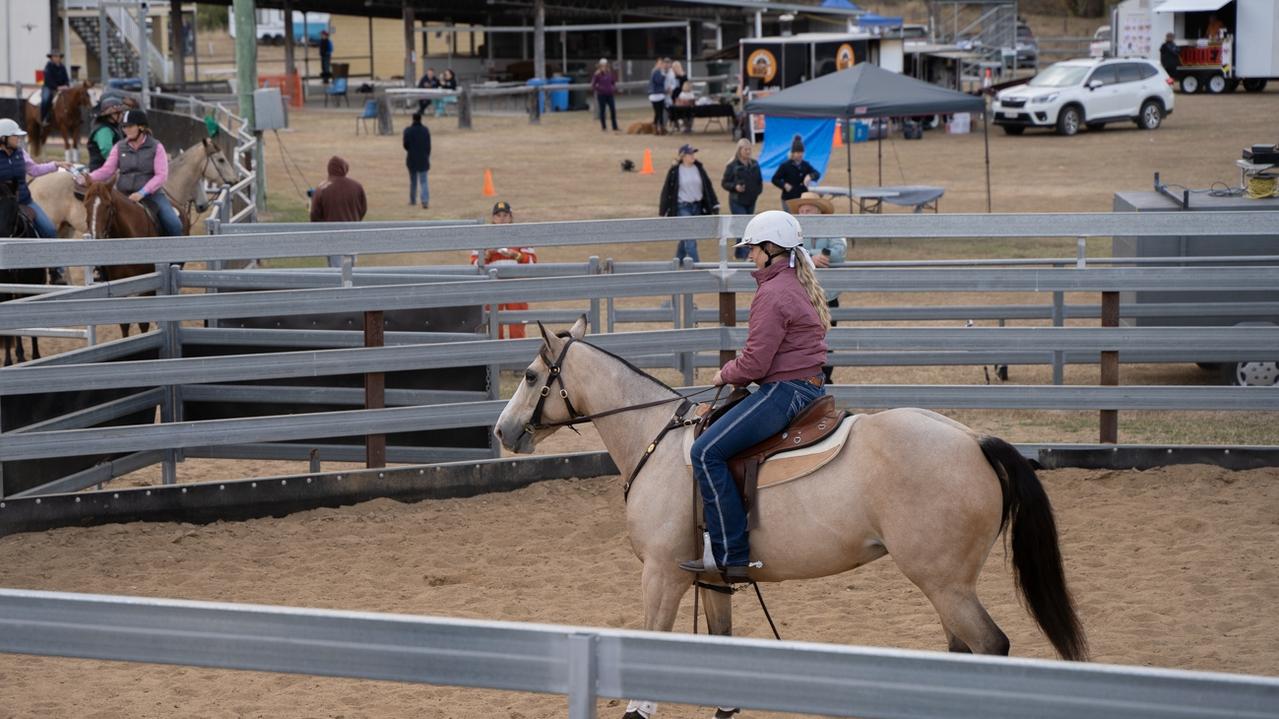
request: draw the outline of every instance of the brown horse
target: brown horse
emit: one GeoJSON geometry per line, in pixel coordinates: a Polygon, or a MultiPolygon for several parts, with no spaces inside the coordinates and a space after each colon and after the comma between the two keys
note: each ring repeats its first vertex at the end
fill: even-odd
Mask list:
{"type": "MultiPolygon", "coordinates": [[[[117,238],[153,237],[160,235],[158,228],[148,211],[139,203],[134,202],[115,188],[115,179],[101,183],[91,183],[86,187],[84,204],[89,237],[98,239],[117,238]]],[[[154,271],[153,265],[109,265],[104,268],[107,281],[120,280],[154,271]]],[[[139,322],[139,327],[143,333],[149,329],[149,323],[139,322]]],[[[127,337],[129,324],[120,324],[123,336],[127,337]]],[[[185,227],[188,221],[184,216],[183,223],[185,227]]]]}
{"type": "Polygon", "coordinates": [[[69,151],[71,161],[79,161],[80,131],[84,121],[85,112],[91,109],[92,103],[90,96],[91,81],[84,81],[60,91],[54,99],[51,114],[51,126],[45,126],[41,121],[39,104],[27,103],[25,114],[29,149],[33,158],[39,156],[45,143],[52,137],[52,129],[56,128],[61,134],[65,151],[69,151]]]}
{"type": "MultiPolygon", "coordinates": [[[[0,185],[0,237],[11,238],[33,238],[37,236],[33,222],[22,211],[16,196],[7,183],[0,185]]],[[[0,269],[0,283],[11,284],[44,284],[47,280],[47,270],[40,268],[0,269]]],[[[3,366],[9,366],[14,363],[11,354],[16,348],[17,363],[22,363],[27,361],[20,336],[2,335],[0,341],[4,353],[3,366]]],[[[32,352],[32,359],[40,359],[40,354],[37,336],[30,337],[32,352]]],[[[0,302],[16,299],[17,295],[6,293],[0,293],[0,302]]]]}

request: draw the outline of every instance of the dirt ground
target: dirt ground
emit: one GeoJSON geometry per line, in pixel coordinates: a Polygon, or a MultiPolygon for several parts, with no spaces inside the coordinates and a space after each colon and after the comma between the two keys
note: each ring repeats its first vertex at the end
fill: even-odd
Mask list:
{"type": "MultiPolygon", "coordinates": [[[[511,493],[407,505],[385,500],[264,520],[209,525],[137,524],[65,529],[0,538],[4,587],[275,604],[626,628],[641,627],[640,566],[627,545],[620,477],[546,482],[511,493]]],[[[1040,473],[1057,512],[1067,573],[1097,662],[1279,675],[1279,629],[1273,620],[1279,585],[1279,474],[1272,470],[1230,472],[1198,465],[1139,472],[1063,470],[1040,473]]],[[[321,717],[346,719],[402,716],[548,718],[565,715],[565,701],[555,696],[0,654],[0,717],[321,717]]],[[[886,559],[838,577],[764,587],[769,606],[786,639],[937,650],[946,646],[937,617],[921,593],[886,559]]],[[[979,585],[983,601],[1011,639],[1015,656],[1052,657],[1051,649],[1018,603],[1002,543],[996,545],[979,585]]],[[[765,638],[769,629],[752,597],[735,598],[738,634],[765,638]]],[[[659,716],[682,719],[710,715],[706,708],[665,706],[659,716]]],[[[677,620],[677,631],[691,630],[691,594],[677,620]]],[[[625,706],[601,700],[600,716],[618,718],[625,706]]]]}

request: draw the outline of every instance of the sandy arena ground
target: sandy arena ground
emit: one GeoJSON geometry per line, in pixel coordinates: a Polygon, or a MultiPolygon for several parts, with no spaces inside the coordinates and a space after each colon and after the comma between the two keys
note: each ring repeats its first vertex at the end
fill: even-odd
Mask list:
{"type": "MultiPolygon", "coordinates": [[[[269,520],[207,526],[145,524],[62,530],[0,539],[4,586],[626,627],[639,626],[638,563],[630,553],[623,526],[619,479],[550,482],[509,494],[403,506],[387,500],[269,520]]],[[[1275,469],[1233,473],[1205,467],[1178,467],[1146,472],[1054,471],[1042,475],[1058,510],[1068,570],[1097,661],[1279,675],[1279,631],[1274,626],[1279,498],[1275,469]]],[[[455,117],[428,120],[434,139],[431,210],[409,207],[399,134],[408,117],[396,114],[394,137],[353,135],[356,108],[291,111],[291,128],[266,141],[272,219],[304,218],[303,190],[320,182],[328,155],[343,155],[369,193],[370,219],[485,218],[494,199],[481,196],[483,171],[491,168],[499,196],[513,204],[519,222],[654,215],[660,183],[678,145],[691,140],[716,179],[733,151],[727,132],[656,138],[605,133],[584,113],[552,114],[532,128],[523,117],[476,116],[474,131],[458,130],[455,117]],[[650,176],[620,172],[621,159],[639,162],[648,148],[658,172],[650,176]],[[297,164],[290,180],[284,153],[297,164]]],[[[529,719],[564,715],[559,697],[181,668],[0,656],[0,717],[385,717],[406,715],[529,719]]],[[[1195,188],[1236,184],[1239,147],[1272,138],[1278,89],[1260,95],[1177,96],[1176,112],[1155,133],[1118,125],[1068,139],[1039,132],[1011,138],[993,129],[990,142],[994,210],[1005,212],[1109,211],[1114,191],[1149,189],[1155,170],[1167,181],[1195,188]]],[[[945,647],[934,612],[887,560],[837,578],[779,586],[767,592],[785,638],[929,649],[945,647]]],[[[985,211],[982,136],[927,133],[921,142],[884,142],[884,184],[934,184],[946,187],[943,212],[985,211]]],[[[1178,418],[1148,412],[1121,415],[1121,441],[1252,441],[1273,436],[1273,418],[1221,412],[1178,418]]],[[[967,411],[948,414],[1013,441],[1093,441],[1096,413],[1005,413],[967,411]]],[[[1073,255],[1073,242],[892,243],[861,238],[850,259],[1073,255]]],[[[982,579],[983,598],[1021,656],[1051,657],[1049,648],[1018,604],[1001,548],[996,549],[982,579]]],[[[840,369],[838,382],[980,383],[980,368],[918,368],[890,376],[877,371],[840,369]]],[[[303,471],[299,463],[192,461],[179,466],[182,482],[303,471]]],[[[543,250],[542,260],[578,260],[590,254],[621,259],[667,259],[674,247],[653,244],[543,250]]],[[[1201,383],[1211,381],[1194,367],[1124,366],[1124,383],[1201,383]]],[[[876,184],[874,144],[854,147],[855,184],[876,184]]],[[[756,606],[740,598],[738,630],[759,637],[768,631],[756,606]]],[[[582,438],[555,437],[544,451],[600,448],[589,429],[582,438]]],[[[1048,368],[1014,368],[1014,382],[1046,383],[1048,368]]],[[[1096,367],[1068,368],[1067,382],[1095,383],[1096,367]]],[[[662,717],[706,716],[705,709],[665,707],[662,717]]],[[[830,181],[845,182],[843,154],[833,156],[830,181]]],[[[622,111],[621,126],[649,118],[647,109],[622,111]]],[[[158,469],[131,475],[127,484],[155,482],[158,469]]],[[[440,253],[427,261],[465,263],[464,253],[440,253]]],[[[758,209],[778,208],[777,192],[769,188],[758,209]]],[[[869,297],[866,304],[909,302],[910,297],[869,297]]],[[[621,715],[622,706],[601,702],[601,716],[621,715]]],[[[373,262],[422,262],[422,257],[388,257],[373,262]]],[[[688,606],[676,626],[688,630],[688,606]]]]}

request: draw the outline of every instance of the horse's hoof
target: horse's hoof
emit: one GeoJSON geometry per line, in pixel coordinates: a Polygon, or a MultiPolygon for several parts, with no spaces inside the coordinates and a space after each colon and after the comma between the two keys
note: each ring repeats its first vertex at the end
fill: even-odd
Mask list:
{"type": "Polygon", "coordinates": [[[642,714],[637,711],[629,711],[624,714],[622,719],[645,719],[642,714]]]}
{"type": "Polygon", "coordinates": [[[727,709],[721,707],[717,709],[714,719],[731,719],[737,714],[741,712],[741,708],[735,708],[727,709]]]}

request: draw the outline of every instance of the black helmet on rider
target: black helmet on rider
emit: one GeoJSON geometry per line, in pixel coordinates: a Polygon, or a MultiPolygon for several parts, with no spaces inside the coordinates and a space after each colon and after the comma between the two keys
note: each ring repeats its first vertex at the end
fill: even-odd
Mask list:
{"type": "Polygon", "coordinates": [[[132,125],[144,127],[149,127],[149,123],[145,111],[138,109],[128,109],[123,118],[121,125],[125,127],[132,125]]]}

